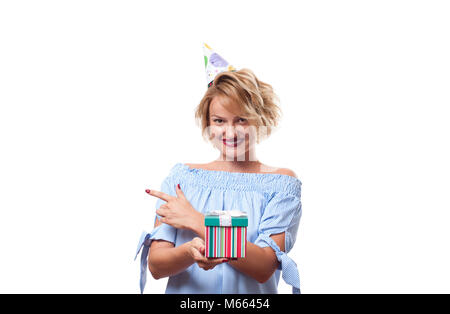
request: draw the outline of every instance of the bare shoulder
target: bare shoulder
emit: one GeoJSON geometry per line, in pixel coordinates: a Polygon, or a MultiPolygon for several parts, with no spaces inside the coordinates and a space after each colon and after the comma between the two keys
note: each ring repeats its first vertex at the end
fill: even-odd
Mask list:
{"type": "Polygon", "coordinates": [[[187,163],[183,163],[187,166],[192,169],[208,169],[208,164],[203,164],[187,163]]]}
{"type": "Polygon", "coordinates": [[[290,169],[286,168],[281,168],[280,174],[282,174],[294,177],[294,178],[298,178],[298,177],[294,171],[290,169]]]}
{"type": "Polygon", "coordinates": [[[262,167],[264,168],[264,172],[270,172],[278,174],[286,175],[291,176],[295,178],[299,178],[298,177],[294,171],[288,168],[273,167],[265,165],[262,167]]]}

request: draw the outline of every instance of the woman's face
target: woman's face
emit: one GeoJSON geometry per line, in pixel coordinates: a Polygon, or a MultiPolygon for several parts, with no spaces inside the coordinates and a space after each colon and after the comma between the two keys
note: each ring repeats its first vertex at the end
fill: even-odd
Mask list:
{"type": "Polygon", "coordinates": [[[231,102],[226,98],[222,96],[215,96],[210,104],[209,113],[209,117],[210,139],[215,147],[220,151],[223,159],[231,161],[235,160],[240,161],[253,161],[250,159],[255,158],[253,151],[256,141],[256,127],[248,120],[244,117],[239,105],[231,102]]]}

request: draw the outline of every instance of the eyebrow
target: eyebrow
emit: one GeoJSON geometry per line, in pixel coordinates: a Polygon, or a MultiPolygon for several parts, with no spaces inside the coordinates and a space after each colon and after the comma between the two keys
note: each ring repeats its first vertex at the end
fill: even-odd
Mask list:
{"type": "MultiPolygon", "coordinates": [[[[212,117],[210,118],[215,117],[222,119],[227,119],[222,117],[221,117],[217,115],[214,114],[210,116],[212,117]]],[[[240,116],[235,116],[241,118],[243,117],[240,116]]]]}

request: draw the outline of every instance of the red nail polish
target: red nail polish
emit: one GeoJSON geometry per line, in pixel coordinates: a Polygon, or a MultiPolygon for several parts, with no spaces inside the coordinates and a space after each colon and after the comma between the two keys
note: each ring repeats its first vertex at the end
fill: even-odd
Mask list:
{"type": "Polygon", "coordinates": [[[146,189],[145,192],[149,194],[150,194],[151,191],[148,189],[146,189]]]}
{"type": "Polygon", "coordinates": [[[181,189],[180,186],[180,184],[177,184],[178,188],[181,189]]]}

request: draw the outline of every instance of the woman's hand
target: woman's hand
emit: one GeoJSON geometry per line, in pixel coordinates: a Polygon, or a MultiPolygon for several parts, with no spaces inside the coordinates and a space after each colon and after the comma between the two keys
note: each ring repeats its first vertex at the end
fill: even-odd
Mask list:
{"type": "Polygon", "coordinates": [[[187,199],[178,184],[176,188],[177,197],[155,190],[146,190],[147,193],[168,202],[160,206],[161,207],[155,211],[161,217],[160,221],[179,229],[187,229],[191,230],[200,226],[203,225],[203,216],[200,212],[196,211],[187,199]]]}
{"type": "Polygon", "coordinates": [[[193,260],[197,263],[199,267],[205,270],[209,270],[215,267],[215,266],[224,262],[228,262],[228,258],[217,258],[209,259],[204,256],[205,245],[204,241],[200,238],[199,237],[195,237],[194,239],[189,242],[189,247],[188,249],[191,256],[193,260]]]}

